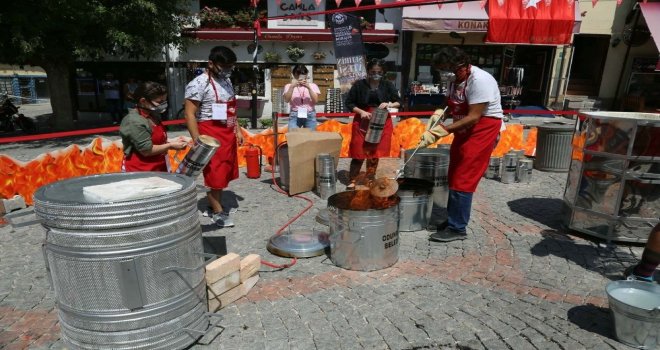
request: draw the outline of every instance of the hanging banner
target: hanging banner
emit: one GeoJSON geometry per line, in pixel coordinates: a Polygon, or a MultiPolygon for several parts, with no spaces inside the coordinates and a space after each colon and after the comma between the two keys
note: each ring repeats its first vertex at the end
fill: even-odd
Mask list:
{"type": "Polygon", "coordinates": [[[365,52],[363,44],[360,22],[359,18],[351,14],[343,13],[336,13],[331,16],[330,23],[334,46],[335,57],[337,62],[338,78],[342,94],[348,92],[353,82],[366,77],[365,57],[365,52]]]}
{"type": "Polygon", "coordinates": [[[496,1],[488,1],[488,7],[489,21],[486,42],[495,43],[511,43],[557,45],[570,44],[575,20],[575,2],[571,0],[500,0],[496,1]]]}

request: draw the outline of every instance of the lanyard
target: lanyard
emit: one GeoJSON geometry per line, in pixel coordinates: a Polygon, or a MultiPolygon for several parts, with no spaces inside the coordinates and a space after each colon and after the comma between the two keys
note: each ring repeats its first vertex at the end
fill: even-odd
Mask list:
{"type": "MultiPolygon", "coordinates": [[[[215,102],[217,103],[221,103],[219,99],[219,98],[215,84],[213,79],[210,74],[207,73],[208,77],[209,75],[209,80],[214,92],[215,96],[215,102]]],[[[233,88],[230,83],[229,87],[231,88],[231,95],[234,95],[233,88]]],[[[229,90],[228,88],[227,90],[229,90]]]]}
{"type": "Polygon", "coordinates": [[[301,94],[301,89],[298,87],[294,88],[297,90],[299,94],[300,102],[301,105],[304,104],[305,90],[307,89],[302,89],[302,93],[301,94]]]}

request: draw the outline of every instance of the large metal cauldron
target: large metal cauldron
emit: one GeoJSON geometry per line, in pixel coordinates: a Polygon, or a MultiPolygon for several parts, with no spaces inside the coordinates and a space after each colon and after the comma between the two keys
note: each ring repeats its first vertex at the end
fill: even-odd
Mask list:
{"type": "Polygon", "coordinates": [[[44,255],[56,296],[63,339],[67,347],[74,349],[182,349],[192,344],[209,325],[206,308],[202,239],[197,210],[197,196],[193,178],[177,174],[141,172],[109,174],[69,179],[42,187],[35,194],[35,211],[46,229],[44,255]],[[148,177],[158,177],[180,184],[182,188],[169,193],[138,199],[107,203],[91,203],[82,195],[85,187],[148,177]]]}
{"type": "Polygon", "coordinates": [[[433,203],[432,199],[433,185],[430,181],[419,179],[405,178],[399,180],[400,182],[397,194],[400,198],[399,209],[399,231],[417,231],[426,228],[431,218],[433,203]]]}
{"type": "Polygon", "coordinates": [[[567,183],[564,194],[566,224],[571,229],[606,240],[645,243],[653,226],[659,222],[660,212],[660,114],[615,112],[586,112],[581,114],[576,126],[574,137],[567,183]]]}
{"type": "Polygon", "coordinates": [[[369,194],[368,190],[339,192],[328,198],[330,237],[330,259],[337,266],[351,270],[369,271],[381,269],[391,266],[398,261],[399,242],[398,231],[399,198],[395,196],[390,196],[388,206],[378,209],[355,210],[351,208],[351,201],[358,195],[369,194]]]}
{"type": "MultiPolygon", "coordinates": [[[[433,195],[433,204],[439,207],[446,208],[449,193],[448,184],[449,148],[440,148],[427,148],[418,150],[410,161],[406,163],[404,170],[404,177],[409,178],[423,179],[430,181],[434,184],[433,195]]],[[[408,161],[414,150],[406,150],[404,154],[404,161],[408,161]]]]}

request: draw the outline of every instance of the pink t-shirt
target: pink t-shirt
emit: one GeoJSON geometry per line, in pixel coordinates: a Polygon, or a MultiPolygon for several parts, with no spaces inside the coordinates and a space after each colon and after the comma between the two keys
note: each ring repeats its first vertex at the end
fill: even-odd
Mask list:
{"type": "MultiPolygon", "coordinates": [[[[310,91],[306,87],[302,86],[296,86],[294,88],[290,102],[289,101],[291,111],[297,111],[299,106],[303,105],[307,106],[307,110],[313,111],[315,106],[310,95],[310,91]]],[[[320,94],[319,88],[316,84],[312,83],[308,83],[309,87],[318,94],[320,94]]],[[[287,92],[291,84],[286,84],[283,91],[283,95],[287,92]]]]}

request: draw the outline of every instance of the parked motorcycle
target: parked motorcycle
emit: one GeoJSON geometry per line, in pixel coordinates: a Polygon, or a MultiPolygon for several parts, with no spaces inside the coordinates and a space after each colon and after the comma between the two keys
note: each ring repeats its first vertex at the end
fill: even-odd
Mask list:
{"type": "Polygon", "coordinates": [[[2,103],[0,106],[0,130],[6,132],[13,132],[18,128],[27,133],[33,133],[37,131],[36,123],[31,119],[19,112],[19,107],[15,106],[6,93],[2,97],[2,103]]]}

